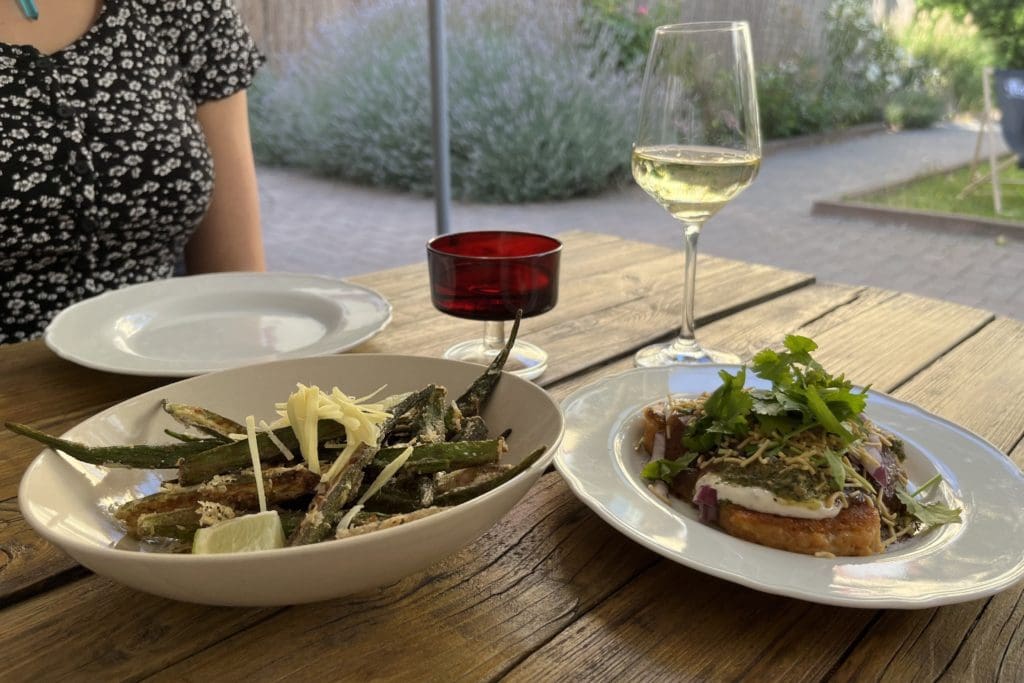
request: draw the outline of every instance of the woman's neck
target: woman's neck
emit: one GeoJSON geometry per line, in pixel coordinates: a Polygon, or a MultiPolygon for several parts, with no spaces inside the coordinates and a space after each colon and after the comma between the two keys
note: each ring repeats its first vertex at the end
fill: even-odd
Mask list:
{"type": "Polygon", "coordinates": [[[74,43],[89,31],[103,10],[104,0],[34,0],[40,16],[35,20],[28,18],[18,0],[0,0],[0,43],[11,45],[28,45],[45,54],[55,53],[74,43]]]}

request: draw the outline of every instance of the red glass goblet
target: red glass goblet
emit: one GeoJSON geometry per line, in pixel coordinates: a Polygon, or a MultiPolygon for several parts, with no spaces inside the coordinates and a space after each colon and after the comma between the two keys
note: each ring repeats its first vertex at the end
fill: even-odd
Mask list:
{"type": "MultiPolygon", "coordinates": [[[[512,231],[473,231],[448,234],[434,238],[427,245],[428,265],[433,305],[439,310],[452,316],[486,322],[483,338],[459,343],[445,351],[445,357],[488,365],[506,344],[504,321],[514,320],[519,309],[524,318],[539,315],[552,309],[557,302],[561,241],[545,235],[512,231]]],[[[516,339],[504,369],[526,378],[536,378],[547,368],[547,353],[534,344],[516,339]]]]}

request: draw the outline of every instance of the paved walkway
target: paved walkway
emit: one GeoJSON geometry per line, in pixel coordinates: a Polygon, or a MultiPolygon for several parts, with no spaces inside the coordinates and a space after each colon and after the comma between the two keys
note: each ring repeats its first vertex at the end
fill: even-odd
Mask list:
{"type": "MultiPolygon", "coordinates": [[[[879,286],[954,301],[1024,320],[1024,240],[1011,239],[1000,247],[992,237],[944,232],[857,220],[811,217],[812,201],[873,187],[970,160],[976,139],[975,131],[951,125],[924,131],[876,134],[825,145],[784,149],[767,156],[756,183],[708,223],[700,239],[702,252],[811,272],[822,281],[879,286]]],[[[348,276],[423,260],[425,241],[434,235],[434,207],[432,199],[359,187],[313,177],[293,170],[260,168],[259,175],[269,267],[278,270],[348,276]]],[[[603,232],[673,247],[681,247],[679,225],[639,189],[629,186],[593,198],[515,206],[456,203],[451,210],[453,230],[506,227],[552,233],[570,229],[603,232]]]]}

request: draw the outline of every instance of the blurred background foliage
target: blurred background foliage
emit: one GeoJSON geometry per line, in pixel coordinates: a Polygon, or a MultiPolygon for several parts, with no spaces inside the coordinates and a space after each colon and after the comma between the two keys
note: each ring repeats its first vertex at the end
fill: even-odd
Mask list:
{"type": "Polygon", "coordinates": [[[916,0],[919,8],[938,8],[948,10],[954,18],[960,20],[970,17],[991,44],[995,55],[995,66],[999,68],[1024,69],[1024,3],[1019,0],[916,0]]]}
{"type": "MultiPolygon", "coordinates": [[[[597,0],[449,0],[447,7],[452,186],[456,199],[486,202],[529,202],[597,193],[626,180],[637,98],[649,41],[655,26],[687,19],[677,1],[597,0]]],[[[250,94],[254,144],[259,162],[294,166],[354,182],[422,193],[432,191],[431,125],[425,12],[421,0],[383,0],[364,3],[319,24],[301,47],[274,58],[275,67],[262,71],[250,94]]],[[[758,87],[763,132],[767,140],[823,132],[862,123],[885,121],[895,128],[930,126],[942,117],[981,108],[981,67],[998,62],[996,43],[967,15],[946,7],[924,10],[897,29],[880,24],[867,0],[830,0],[814,23],[822,33],[820,46],[799,53],[758,59],[758,87]]]]}

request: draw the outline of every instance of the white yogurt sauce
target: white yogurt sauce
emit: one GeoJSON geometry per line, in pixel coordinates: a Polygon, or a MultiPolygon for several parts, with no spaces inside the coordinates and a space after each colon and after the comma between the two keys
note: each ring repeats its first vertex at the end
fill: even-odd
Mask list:
{"type": "Polygon", "coordinates": [[[832,507],[827,507],[818,501],[796,502],[780,498],[767,489],[737,485],[724,480],[713,472],[699,477],[695,487],[695,497],[703,485],[715,489],[719,502],[727,501],[754,511],[788,517],[811,519],[825,519],[834,517],[843,509],[837,500],[832,507]]]}

